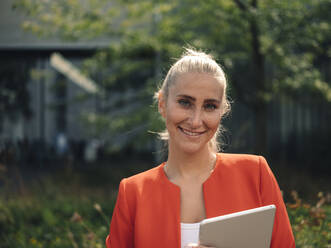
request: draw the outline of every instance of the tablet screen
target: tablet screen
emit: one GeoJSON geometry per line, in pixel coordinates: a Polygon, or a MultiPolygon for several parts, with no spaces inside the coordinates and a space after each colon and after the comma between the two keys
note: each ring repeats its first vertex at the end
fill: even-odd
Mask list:
{"type": "Polygon", "coordinates": [[[276,207],[272,205],[256,208],[230,214],[207,219],[203,220],[200,224],[199,240],[201,245],[212,246],[219,248],[260,248],[269,248],[272,234],[274,218],[276,207]]]}

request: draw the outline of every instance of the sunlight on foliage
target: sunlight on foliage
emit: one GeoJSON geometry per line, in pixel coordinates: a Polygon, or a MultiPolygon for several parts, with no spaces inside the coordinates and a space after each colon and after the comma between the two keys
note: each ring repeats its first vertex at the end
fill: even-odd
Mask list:
{"type": "Polygon", "coordinates": [[[296,242],[296,247],[300,248],[319,247],[323,247],[327,248],[330,247],[331,239],[331,204],[330,206],[331,198],[331,194],[329,193],[325,196],[323,192],[318,193],[318,199],[317,203],[313,204],[304,203],[296,191],[292,191],[292,196],[294,200],[294,203],[288,203],[287,206],[296,242]]]}

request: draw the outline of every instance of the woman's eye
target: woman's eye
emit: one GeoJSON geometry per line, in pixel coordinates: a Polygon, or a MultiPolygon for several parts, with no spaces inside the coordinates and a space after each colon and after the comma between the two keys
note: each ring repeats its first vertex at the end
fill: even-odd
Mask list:
{"type": "Polygon", "coordinates": [[[186,107],[188,107],[192,104],[187,100],[182,99],[178,100],[178,102],[181,106],[186,107]]]}
{"type": "Polygon", "coordinates": [[[214,104],[206,104],[205,107],[205,109],[210,111],[213,110],[214,110],[218,107],[214,104]]]}

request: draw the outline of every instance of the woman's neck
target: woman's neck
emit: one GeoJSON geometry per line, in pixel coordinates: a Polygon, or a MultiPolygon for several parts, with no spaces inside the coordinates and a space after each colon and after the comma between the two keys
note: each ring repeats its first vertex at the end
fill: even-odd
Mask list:
{"type": "Polygon", "coordinates": [[[169,146],[168,162],[167,160],[165,171],[166,169],[166,173],[170,180],[174,180],[179,178],[182,179],[205,178],[206,176],[208,177],[214,168],[216,159],[216,153],[214,152],[208,147],[199,151],[195,153],[185,153],[173,150],[169,146]]]}

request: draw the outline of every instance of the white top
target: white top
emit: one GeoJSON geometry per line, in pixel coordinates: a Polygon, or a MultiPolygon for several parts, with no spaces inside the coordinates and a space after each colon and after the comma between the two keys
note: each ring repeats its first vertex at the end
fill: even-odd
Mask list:
{"type": "Polygon", "coordinates": [[[183,248],[187,245],[191,243],[199,244],[198,243],[199,239],[199,235],[200,223],[181,223],[181,248],[183,248]]]}

